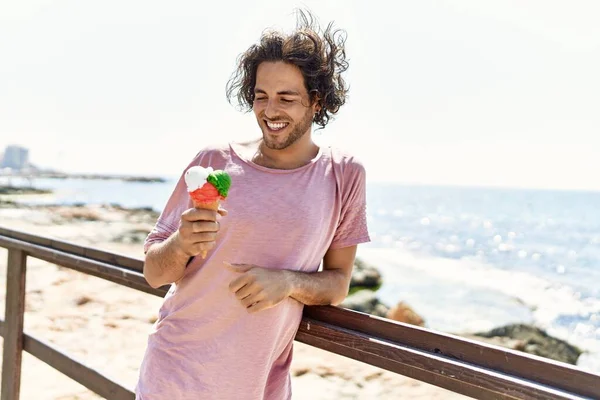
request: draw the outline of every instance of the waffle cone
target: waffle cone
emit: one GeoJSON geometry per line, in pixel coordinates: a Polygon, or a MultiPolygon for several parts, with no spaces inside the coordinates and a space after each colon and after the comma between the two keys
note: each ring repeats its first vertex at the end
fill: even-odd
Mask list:
{"type": "MultiPolygon", "coordinates": [[[[203,209],[207,209],[211,210],[218,211],[220,203],[220,200],[218,200],[208,203],[199,203],[193,200],[193,204],[194,208],[203,209]]],[[[205,250],[200,253],[200,256],[204,259],[205,259],[207,255],[207,251],[205,250]]]]}
{"type": "Polygon", "coordinates": [[[200,203],[193,201],[193,204],[194,208],[205,209],[213,210],[216,211],[219,209],[220,201],[221,200],[217,200],[209,203],[200,203]]]}

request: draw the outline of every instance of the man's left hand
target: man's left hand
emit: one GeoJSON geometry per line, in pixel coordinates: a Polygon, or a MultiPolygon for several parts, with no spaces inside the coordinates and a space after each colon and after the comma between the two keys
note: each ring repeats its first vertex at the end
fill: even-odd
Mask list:
{"type": "Polygon", "coordinates": [[[291,294],[291,284],[287,278],[286,271],[282,270],[269,269],[249,264],[234,264],[223,262],[229,269],[242,275],[232,281],[229,286],[230,290],[247,310],[250,313],[261,311],[275,306],[291,294]]]}

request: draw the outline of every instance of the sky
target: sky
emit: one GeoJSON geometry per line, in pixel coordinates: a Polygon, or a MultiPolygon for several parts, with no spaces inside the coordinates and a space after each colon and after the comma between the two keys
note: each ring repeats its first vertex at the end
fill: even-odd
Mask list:
{"type": "Polygon", "coordinates": [[[350,66],[345,77],[350,85],[349,99],[334,120],[314,137],[321,144],[342,147],[364,162],[370,182],[599,190],[600,111],[600,2],[592,1],[333,1],[213,1],[209,7],[198,1],[105,0],[101,1],[8,1],[0,2],[0,149],[11,143],[28,147],[33,164],[71,172],[113,173],[177,176],[199,150],[208,144],[252,139],[261,134],[252,113],[240,113],[225,98],[225,85],[235,67],[236,58],[270,28],[290,31],[295,25],[294,8],[310,8],[324,25],[330,21],[347,32],[347,50],[350,66]]]}

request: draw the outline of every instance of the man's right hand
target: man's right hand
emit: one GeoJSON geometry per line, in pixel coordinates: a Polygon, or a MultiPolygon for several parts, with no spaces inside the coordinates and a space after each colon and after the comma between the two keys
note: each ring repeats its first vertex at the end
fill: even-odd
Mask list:
{"type": "Polygon", "coordinates": [[[203,209],[192,208],[185,211],[181,216],[180,226],[174,238],[180,250],[190,257],[196,256],[203,251],[207,251],[215,247],[217,233],[219,229],[218,215],[224,216],[228,213],[225,209],[219,209],[218,211],[203,209]]]}

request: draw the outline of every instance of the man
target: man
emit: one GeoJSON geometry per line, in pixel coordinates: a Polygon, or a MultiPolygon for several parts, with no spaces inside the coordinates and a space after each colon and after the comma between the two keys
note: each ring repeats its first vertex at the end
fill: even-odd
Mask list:
{"type": "Polygon", "coordinates": [[[323,128],[344,103],[347,89],[340,75],[347,67],[344,50],[344,36],[328,27],[321,35],[309,15],[300,12],[298,29],[290,35],[267,33],[241,56],[237,70],[228,84],[228,99],[236,96],[241,105],[254,112],[263,137],[255,142],[213,147],[202,150],[188,166],[199,165],[227,171],[233,179],[228,196],[219,212],[192,208],[182,177],[145,243],[144,275],[152,287],[173,283],[159,312],[159,317],[149,338],[136,391],[138,400],[169,399],[260,399],[275,400],[291,398],[290,375],[293,341],[302,316],[303,305],[338,305],[347,295],[357,244],[369,241],[366,224],[365,173],[363,166],[351,156],[331,148],[321,148],[312,141],[311,130],[313,122],[323,128]],[[208,249],[207,258],[195,256],[208,249]]]}

